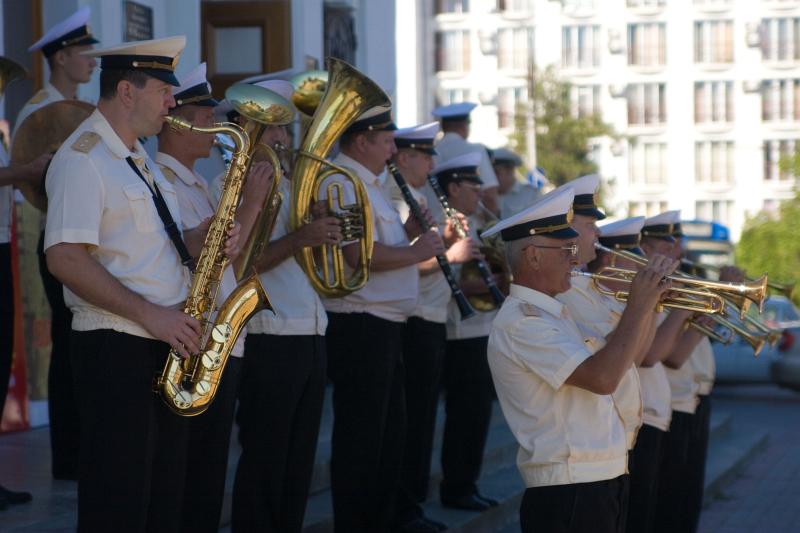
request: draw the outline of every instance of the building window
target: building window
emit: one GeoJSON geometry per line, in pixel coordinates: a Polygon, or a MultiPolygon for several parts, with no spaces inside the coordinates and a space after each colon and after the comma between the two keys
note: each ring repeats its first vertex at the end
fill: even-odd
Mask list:
{"type": "Polygon", "coordinates": [[[800,79],[784,79],[782,80],[764,80],[761,85],[762,99],[762,120],[765,122],[783,122],[800,121],[800,79]]]}
{"type": "Polygon", "coordinates": [[[794,156],[800,146],[800,141],[792,139],[785,139],[783,140],[765,140],[763,144],[763,177],[765,181],[783,181],[794,180],[795,176],[790,172],[780,168],[780,161],[794,156]]]}
{"type": "Polygon", "coordinates": [[[438,92],[437,105],[447,105],[461,102],[469,100],[469,94],[467,89],[458,88],[444,89],[440,88],[438,92]]]}
{"type": "Polygon", "coordinates": [[[762,59],[766,61],[779,62],[791,62],[800,60],[800,17],[783,17],[781,18],[763,18],[761,25],[761,39],[762,59]]]}
{"type": "Polygon", "coordinates": [[[727,81],[718,81],[714,82],[695,82],[694,88],[695,116],[695,123],[700,124],[717,124],[732,123],[734,120],[734,105],[733,82],[727,81]]]}
{"type": "Polygon", "coordinates": [[[637,23],[628,25],[627,41],[628,59],[628,65],[645,66],[653,66],[664,65],[666,62],[666,25],[663,23],[637,23]]]}
{"type": "Polygon", "coordinates": [[[465,13],[469,11],[469,0],[434,0],[434,14],[457,13],[465,13]]]}
{"type": "Polygon", "coordinates": [[[574,25],[562,27],[562,66],[569,68],[585,68],[598,67],[600,63],[600,26],[594,25],[574,25]]]}
{"type": "Polygon", "coordinates": [[[653,125],[658,125],[666,123],[666,87],[664,83],[645,83],[643,84],[632,84],[627,87],[627,96],[628,124],[632,126],[653,125]]]}
{"type": "Polygon", "coordinates": [[[601,114],[601,89],[599,85],[570,85],[570,96],[572,115],[577,118],[585,117],[597,114],[601,114]]]}
{"type": "Polygon", "coordinates": [[[662,7],[666,5],[666,0],[627,0],[627,7],[662,7]]]}
{"type": "Polygon", "coordinates": [[[519,106],[527,100],[527,91],[526,87],[507,88],[498,88],[497,104],[498,112],[498,129],[514,128],[515,124],[514,119],[519,106]]]}
{"type": "Polygon", "coordinates": [[[651,217],[664,212],[668,210],[668,203],[665,201],[643,201],[639,202],[629,202],[629,217],[642,216],[651,217]]]}
{"type": "Polygon", "coordinates": [[[703,201],[696,201],[695,206],[695,216],[697,219],[718,222],[724,225],[729,225],[730,221],[730,216],[733,212],[734,202],[730,200],[705,200],[703,201]]]}
{"type": "Polygon", "coordinates": [[[533,12],[533,6],[534,0],[498,0],[496,5],[497,11],[516,12],[524,12],[529,13],[533,12]]]}
{"type": "Polygon", "coordinates": [[[703,141],[695,143],[695,181],[699,183],[707,183],[730,184],[734,183],[735,156],[734,145],[733,141],[703,141]]]}
{"type": "Polygon", "coordinates": [[[534,34],[532,28],[521,28],[503,28],[498,31],[498,68],[502,69],[527,70],[529,65],[533,59],[534,34]]]}
{"type": "Polygon", "coordinates": [[[667,147],[666,143],[658,142],[644,142],[640,140],[634,141],[629,141],[629,174],[631,183],[640,185],[667,184],[667,147]]]}
{"type": "Polygon", "coordinates": [[[711,21],[696,21],[694,24],[694,54],[696,63],[729,63],[733,61],[733,25],[732,21],[722,20],[715,20],[711,21]]]}
{"type": "Polygon", "coordinates": [[[454,30],[452,31],[441,31],[436,33],[435,43],[436,49],[436,71],[443,71],[464,72],[469,70],[470,66],[470,54],[469,31],[454,30]]]}

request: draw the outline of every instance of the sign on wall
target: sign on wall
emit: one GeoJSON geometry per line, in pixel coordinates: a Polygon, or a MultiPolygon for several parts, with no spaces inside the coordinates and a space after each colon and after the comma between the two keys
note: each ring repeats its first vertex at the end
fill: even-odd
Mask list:
{"type": "Polygon", "coordinates": [[[151,7],[132,1],[126,0],[124,3],[124,26],[123,31],[124,37],[124,41],[131,41],[148,40],[153,39],[153,11],[151,7]]]}

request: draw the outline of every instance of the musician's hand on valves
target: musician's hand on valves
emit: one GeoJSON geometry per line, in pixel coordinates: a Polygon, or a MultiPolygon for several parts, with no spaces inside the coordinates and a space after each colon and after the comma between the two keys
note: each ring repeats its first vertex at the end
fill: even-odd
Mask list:
{"type": "Polygon", "coordinates": [[[239,241],[241,226],[238,222],[235,222],[233,226],[226,232],[228,236],[225,242],[224,251],[227,258],[232,261],[238,256],[241,251],[239,245],[239,241]]]}
{"type": "Polygon", "coordinates": [[[482,257],[478,244],[472,238],[466,238],[461,240],[457,240],[451,247],[447,249],[446,255],[449,262],[453,264],[457,264],[479,259],[482,257]]]}
{"type": "Polygon", "coordinates": [[[421,262],[437,255],[443,254],[445,250],[444,244],[438,232],[432,229],[419,236],[419,237],[411,246],[417,255],[417,261],[421,262]]]}
{"type": "Polygon", "coordinates": [[[327,202],[323,200],[319,200],[310,207],[310,211],[313,219],[317,219],[324,218],[329,216],[329,212],[327,202]]]}
{"type": "Polygon", "coordinates": [[[745,281],[745,275],[744,271],[736,267],[732,266],[725,266],[720,269],[719,278],[720,281],[729,282],[741,283],[745,281]]]}
{"type": "MultiPolygon", "coordinates": [[[[444,230],[443,238],[447,246],[452,246],[461,238],[451,218],[448,218],[444,230]]],[[[467,217],[460,213],[456,213],[454,216],[459,220],[465,232],[469,233],[469,223],[467,217]]]]}
{"type": "Polygon", "coordinates": [[[141,319],[141,323],[150,334],[157,339],[167,343],[184,358],[200,352],[201,335],[202,329],[199,321],[191,316],[186,314],[180,309],[161,306],[154,304],[141,319]]]}
{"type": "Polygon", "coordinates": [[[267,194],[271,188],[274,175],[274,170],[271,164],[267,161],[258,161],[252,165],[243,185],[242,192],[242,204],[253,205],[261,207],[267,194]]]}
{"type": "Polygon", "coordinates": [[[627,305],[627,309],[637,309],[641,312],[655,309],[664,294],[670,290],[671,282],[665,278],[676,268],[678,262],[664,256],[654,255],[649,261],[647,266],[636,274],[631,284],[627,305]]]}
{"type": "Polygon", "coordinates": [[[711,315],[701,313],[697,313],[692,320],[698,324],[707,328],[708,329],[714,329],[717,323],[712,319],[711,315]]]}
{"type": "Polygon", "coordinates": [[[335,217],[326,216],[326,217],[313,220],[312,222],[305,224],[295,232],[295,243],[298,248],[313,247],[325,244],[336,245],[343,239],[340,220],[335,217]]]}

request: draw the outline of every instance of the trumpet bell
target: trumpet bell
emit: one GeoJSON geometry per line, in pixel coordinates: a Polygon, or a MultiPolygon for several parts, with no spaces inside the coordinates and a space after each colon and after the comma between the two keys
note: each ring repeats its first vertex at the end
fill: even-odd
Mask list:
{"type": "Polygon", "coordinates": [[[294,92],[292,95],[292,102],[300,113],[308,117],[313,116],[323,97],[327,87],[329,76],[327,71],[321,70],[312,70],[300,73],[296,75],[289,80],[294,87],[294,92]]]}

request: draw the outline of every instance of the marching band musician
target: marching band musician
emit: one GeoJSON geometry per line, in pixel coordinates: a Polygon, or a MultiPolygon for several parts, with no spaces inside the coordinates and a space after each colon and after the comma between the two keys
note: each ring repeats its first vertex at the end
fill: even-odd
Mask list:
{"type": "MultiPolygon", "coordinates": [[[[233,493],[232,531],[246,533],[252,531],[297,533],[301,531],[313,470],[326,382],[326,363],[325,334],[328,320],[321,300],[293,255],[303,247],[338,243],[342,237],[338,219],[328,216],[318,218],[294,231],[290,228],[290,216],[293,209],[291,175],[286,173],[279,189],[282,200],[270,241],[255,264],[274,309],[274,314],[266,309],[250,320],[245,345],[244,368],[237,419],[240,427],[239,439],[243,449],[236,471],[233,493]]],[[[266,126],[261,142],[270,146],[289,144],[285,126],[266,126]]],[[[285,80],[268,80],[256,84],[290,99],[293,86],[285,80]]]]}
{"type": "MultiPolygon", "coordinates": [[[[446,339],[446,325],[451,290],[435,258],[418,264],[420,276],[418,302],[406,324],[403,340],[403,360],[405,367],[407,434],[393,528],[397,532],[428,532],[443,531],[447,526],[425,517],[420,504],[427,499],[437,406],[446,339]]],[[[394,162],[420,207],[427,209],[427,200],[423,192],[427,187],[427,177],[433,168],[434,141],[440,125],[434,122],[396,130],[395,135],[396,152],[394,162]]],[[[451,223],[446,223],[443,233],[445,242],[449,247],[445,255],[452,266],[479,257],[478,247],[470,237],[460,241],[451,223]]],[[[397,184],[391,179],[386,182],[403,221],[412,216],[397,184]]]]}
{"type": "MultiPolygon", "coordinates": [[[[492,320],[496,314],[495,310],[478,313],[475,317],[462,321],[455,301],[451,298],[447,315],[447,339],[442,378],[442,383],[445,394],[445,408],[446,416],[441,458],[443,476],[440,486],[440,498],[443,506],[475,511],[482,511],[497,505],[496,501],[481,495],[476,484],[480,474],[484,450],[490,422],[494,393],[486,357],[486,348],[492,320]]],[[[482,179],[478,173],[483,151],[466,153],[438,164],[432,173],[436,178],[451,207],[469,219],[469,238],[478,243],[477,227],[485,225],[478,211],[482,195],[482,179]]],[[[487,287],[482,279],[462,280],[461,288],[466,296],[487,294],[487,287]]],[[[496,285],[501,285],[504,281],[501,274],[496,274],[496,285]]],[[[455,265],[456,278],[460,278],[461,266],[455,265]]]]}
{"type": "MultiPolygon", "coordinates": [[[[187,468],[183,506],[181,530],[189,532],[216,531],[219,523],[225,483],[230,435],[241,372],[245,333],[238,335],[213,402],[205,413],[189,420],[189,446],[187,450],[187,464],[196,466],[202,464],[203,468],[187,468]]],[[[184,236],[190,255],[198,257],[216,206],[209,193],[206,180],[194,171],[195,161],[209,156],[214,139],[214,135],[176,130],[165,124],[158,136],[158,152],[155,160],[164,176],[174,187],[177,197],[184,236]]],[[[214,107],[219,103],[212,97],[206,77],[206,64],[202,63],[186,75],[172,91],[176,106],[170,110],[170,115],[179,117],[197,127],[208,127],[214,124],[214,107]]],[[[258,212],[269,185],[272,171],[268,164],[256,163],[246,180],[241,204],[237,211],[237,219],[254,220],[253,211],[258,212]]],[[[221,304],[237,285],[232,265],[225,270],[217,297],[217,305],[221,304]]],[[[241,226],[239,236],[246,239],[251,226],[241,226]]]]}
{"type": "MultiPolygon", "coordinates": [[[[324,301],[329,321],[326,337],[328,356],[328,375],[333,384],[334,423],[332,441],[331,474],[335,532],[374,532],[389,529],[399,480],[405,430],[404,370],[402,360],[402,344],[404,324],[416,307],[418,288],[417,264],[444,252],[444,246],[438,233],[433,230],[421,234],[418,223],[410,218],[404,225],[383,186],[387,178],[385,164],[396,152],[391,108],[376,107],[366,111],[345,131],[340,140],[340,153],[332,162],[353,170],[366,188],[372,210],[375,239],[368,282],[363,288],[340,298],[329,298],[324,301]]],[[[343,243],[344,258],[351,267],[357,265],[358,243],[343,243]]],[[[344,181],[345,205],[356,203],[350,183],[344,181]]],[[[332,183],[344,180],[339,174],[323,182],[323,192],[332,183]]]]}
{"type": "MultiPolygon", "coordinates": [[[[41,233],[37,247],[39,269],[45,294],[51,310],[51,350],[48,377],[48,415],[49,419],[53,478],[76,480],[78,476],[79,428],[78,409],[69,347],[72,316],[64,301],[63,286],[48,271],[43,249],[44,231],[44,216],[32,206],[25,205],[22,212],[41,222],[41,233]]],[[[50,76],[44,87],[31,97],[17,115],[14,132],[18,131],[19,127],[31,113],[53,102],[78,98],[78,85],[89,82],[96,64],[95,59],[81,53],[92,48],[98,41],[92,34],[88,23],[91,15],[90,6],[84,6],[72,15],[56,24],[28,49],[29,52],[42,51],[50,70],[50,76]]],[[[40,190],[40,181],[34,189],[40,190]]]]}
{"type": "Polygon", "coordinates": [[[500,206],[500,218],[507,218],[521,211],[531,205],[535,200],[541,196],[541,190],[534,188],[531,184],[521,182],[515,177],[516,169],[522,165],[522,160],[517,154],[506,148],[490,149],[490,156],[493,168],[498,181],[498,194],[500,206]]]}
{"type": "MultiPolygon", "coordinates": [[[[188,425],[184,417],[175,416],[152,390],[153,377],[161,372],[171,347],[184,356],[199,352],[201,325],[180,309],[189,289],[189,256],[178,230],[182,221],[175,190],[144,151],[137,138],[158,134],[169,109],[175,104],[170,88],[178,83],[173,72],[186,38],[182,36],[130,43],[86,53],[101,58],[100,97],[97,109],[64,143],[53,158],[45,183],[49,202],[44,246],[50,271],[65,285],[65,300],[73,313],[72,352],[75,356],[81,430],[78,500],[78,531],[111,531],[177,530],[180,524],[188,425]]],[[[227,239],[226,252],[237,247],[237,237],[227,239]]]]}
{"type": "MultiPolygon", "coordinates": [[[[8,167],[8,158],[4,147],[0,143],[0,413],[3,413],[8,390],[13,360],[14,326],[14,290],[11,248],[12,214],[14,207],[14,187],[24,184],[39,184],[49,157],[40,157],[25,165],[8,167]]],[[[22,491],[12,491],[0,485],[0,510],[4,509],[10,504],[25,503],[32,500],[32,494],[22,491]]]]}
{"type": "Polygon", "coordinates": [[[470,102],[463,102],[437,107],[432,111],[432,115],[440,120],[443,136],[436,144],[438,155],[434,160],[438,164],[467,153],[480,152],[479,170],[482,181],[482,203],[495,215],[499,214],[498,195],[498,180],[494,172],[488,153],[483,145],[469,142],[470,128],[470,114],[478,105],[470,102]]]}
{"type": "Polygon", "coordinates": [[[486,234],[499,233],[505,242],[514,280],[510,293],[494,322],[489,342],[489,362],[503,412],[520,445],[518,464],[527,488],[520,509],[522,531],[623,532],[625,527],[627,496],[627,445],[624,425],[611,396],[632,365],[655,320],[657,302],[671,285],[662,279],[673,271],[677,263],[664,257],[657,257],[633,279],[627,305],[614,329],[601,349],[595,339],[584,336],[567,307],[554,298],[570,289],[571,271],[579,264],[578,233],[570,226],[574,191],[567,187],[546,195],[524,211],[493,226],[486,234]]]}

